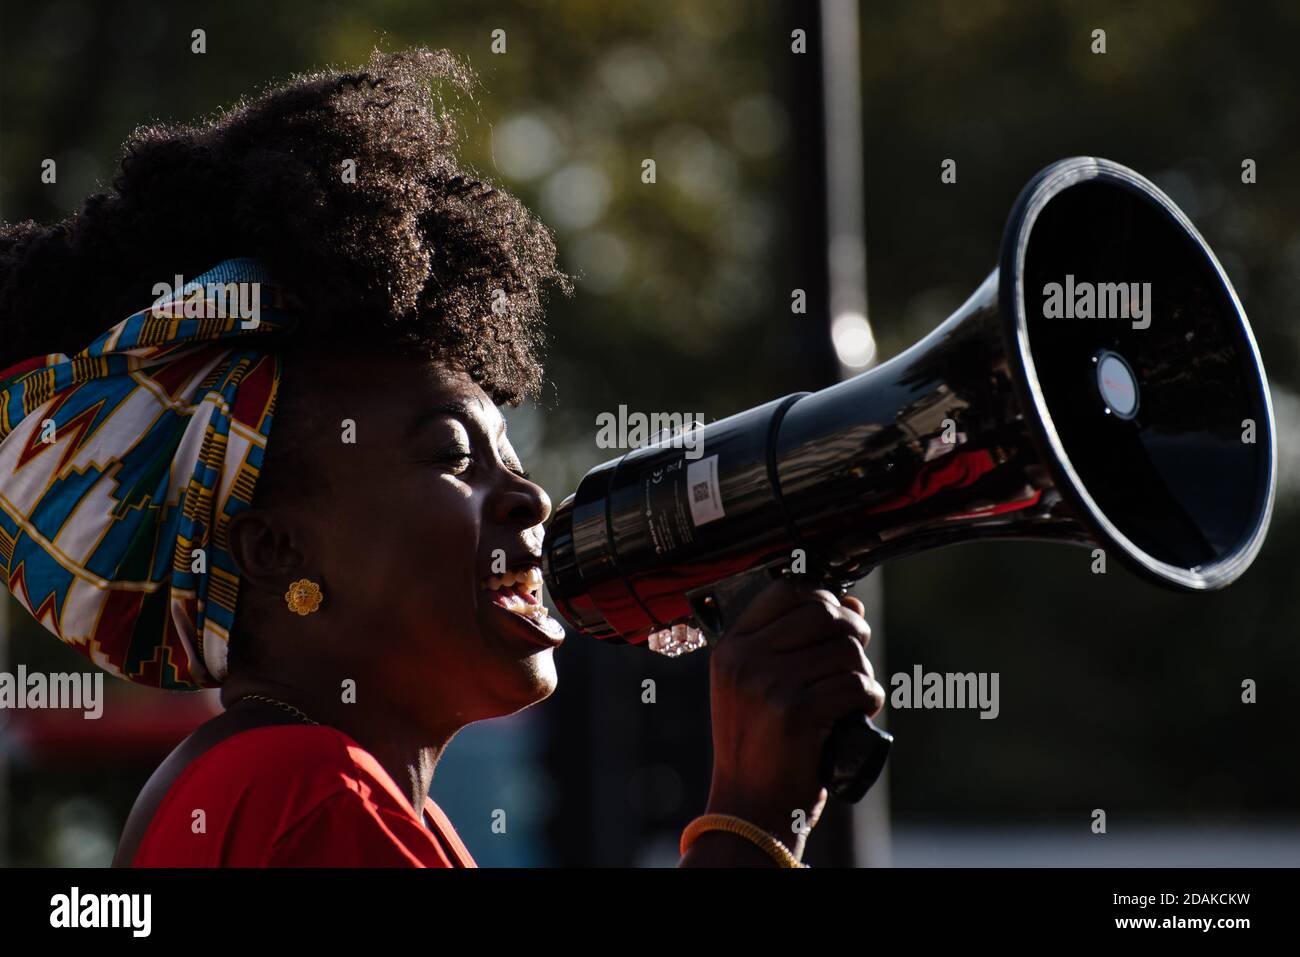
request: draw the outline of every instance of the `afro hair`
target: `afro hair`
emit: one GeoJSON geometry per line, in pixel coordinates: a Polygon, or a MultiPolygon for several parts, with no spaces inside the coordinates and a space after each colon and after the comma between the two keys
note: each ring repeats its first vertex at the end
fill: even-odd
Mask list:
{"type": "Polygon", "coordinates": [[[36,354],[77,352],[118,321],[152,301],[152,286],[179,274],[191,279],[228,257],[258,257],[301,304],[313,340],[345,347],[351,339],[438,360],[467,373],[496,402],[511,405],[538,394],[542,384],[543,306],[549,286],[571,292],[571,282],[557,267],[553,237],[516,198],[473,175],[456,161],[457,127],[442,93],[469,94],[475,78],[451,53],[417,49],[392,54],[374,53],[362,70],[299,75],[198,125],[155,124],[136,129],[127,140],[111,190],[91,196],[69,218],[48,227],[29,221],[0,228],[0,369],[36,354]]]}

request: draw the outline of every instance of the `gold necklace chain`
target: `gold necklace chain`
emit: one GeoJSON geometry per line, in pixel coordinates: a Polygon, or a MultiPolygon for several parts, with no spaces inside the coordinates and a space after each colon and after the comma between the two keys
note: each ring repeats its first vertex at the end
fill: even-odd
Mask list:
{"type": "MultiPolygon", "coordinates": [[[[316,721],[294,706],[275,698],[263,695],[250,693],[241,696],[234,701],[231,706],[245,700],[255,700],[267,703],[287,712],[305,723],[319,726],[320,722],[316,721]]],[[[435,830],[421,807],[418,815],[422,826],[431,831],[435,830]]]]}
{"type": "Polygon", "coordinates": [[[299,709],[285,702],[268,696],[257,694],[246,694],[238,698],[234,703],[250,699],[265,702],[289,713],[299,720],[311,725],[319,725],[319,722],[311,718],[299,709]]]}

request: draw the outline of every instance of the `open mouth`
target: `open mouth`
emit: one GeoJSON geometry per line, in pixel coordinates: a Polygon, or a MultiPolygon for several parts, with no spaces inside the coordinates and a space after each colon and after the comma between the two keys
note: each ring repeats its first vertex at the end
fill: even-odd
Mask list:
{"type": "Polygon", "coordinates": [[[543,581],[540,568],[536,566],[527,566],[516,570],[487,577],[481,581],[481,586],[490,596],[492,603],[499,608],[526,621],[547,637],[547,646],[557,644],[564,639],[564,627],[550,615],[541,598],[543,581]]]}

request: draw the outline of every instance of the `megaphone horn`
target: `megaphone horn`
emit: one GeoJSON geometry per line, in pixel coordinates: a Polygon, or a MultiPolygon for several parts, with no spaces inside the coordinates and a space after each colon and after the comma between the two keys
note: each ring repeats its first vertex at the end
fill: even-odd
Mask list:
{"type": "MultiPolygon", "coordinates": [[[[1103,549],[1149,580],[1174,589],[1200,591],[1222,588],[1244,573],[1262,546],[1275,498],[1276,449],[1270,396],[1256,343],[1238,296],[1208,245],[1171,199],[1141,175],[1110,160],[1079,156],[1039,171],[1016,199],[1005,230],[998,265],[963,306],[921,341],[888,362],[821,391],[788,396],[706,425],[688,449],[668,440],[637,449],[592,469],[550,521],[543,556],[543,572],[554,606],[575,629],[600,639],[641,643],[672,654],[693,644],[694,628],[715,639],[772,574],[789,574],[798,555],[818,582],[845,587],[885,561],[939,546],[989,538],[1045,539],[1103,549]]],[[[827,747],[823,783],[849,801],[861,797],[882,766],[888,738],[859,716],[840,725],[827,747]]]]}

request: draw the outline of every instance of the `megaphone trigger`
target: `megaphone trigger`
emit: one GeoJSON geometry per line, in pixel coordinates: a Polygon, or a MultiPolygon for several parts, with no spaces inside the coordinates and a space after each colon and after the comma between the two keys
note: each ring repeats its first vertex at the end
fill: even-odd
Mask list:
{"type": "Polygon", "coordinates": [[[743,612],[764,589],[771,583],[779,572],[771,567],[759,567],[721,580],[706,587],[688,592],[686,597],[694,618],[710,645],[716,644],[739,619],[743,612]]]}

